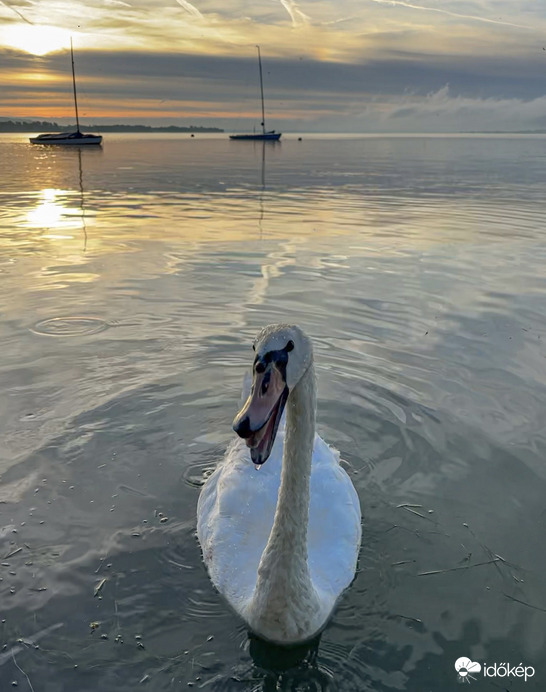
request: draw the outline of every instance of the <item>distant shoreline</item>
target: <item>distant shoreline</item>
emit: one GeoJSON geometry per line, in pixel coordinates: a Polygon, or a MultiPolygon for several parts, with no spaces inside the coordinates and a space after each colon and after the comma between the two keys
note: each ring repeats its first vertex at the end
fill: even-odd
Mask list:
{"type": "MultiPolygon", "coordinates": [[[[108,132],[132,132],[141,133],[146,132],[169,133],[223,133],[224,129],[213,127],[191,126],[162,126],[128,125],[121,124],[103,125],[92,124],[81,127],[82,131],[87,132],[91,131],[108,132]]],[[[0,133],[30,133],[38,131],[43,132],[64,132],[73,131],[77,128],[75,124],[65,125],[61,125],[55,122],[41,121],[22,121],[8,120],[6,121],[0,121],[0,133]]]]}
{"type": "MultiPolygon", "coordinates": [[[[397,137],[403,136],[418,137],[443,137],[485,135],[546,135],[546,129],[512,131],[506,130],[487,131],[485,130],[467,131],[437,132],[384,131],[372,132],[312,131],[303,133],[294,131],[287,133],[293,135],[304,134],[309,137],[324,135],[371,137],[375,136],[384,137],[392,136],[397,137]]],[[[81,126],[82,132],[141,133],[225,133],[225,129],[209,126],[178,126],[174,125],[162,126],[119,124],[93,124],[81,126]]],[[[50,121],[31,121],[11,119],[0,119],[0,134],[9,133],[64,132],[76,131],[76,124],[65,125],[50,121]]]]}

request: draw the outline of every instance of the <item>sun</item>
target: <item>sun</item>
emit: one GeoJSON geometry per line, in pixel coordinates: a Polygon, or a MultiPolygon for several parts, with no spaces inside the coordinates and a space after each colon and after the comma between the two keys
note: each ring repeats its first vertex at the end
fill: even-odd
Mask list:
{"type": "Polygon", "coordinates": [[[70,46],[70,32],[65,29],[51,26],[41,25],[29,25],[17,24],[12,26],[0,27],[0,46],[4,46],[18,49],[37,56],[42,56],[52,52],[63,50],[70,46]]]}

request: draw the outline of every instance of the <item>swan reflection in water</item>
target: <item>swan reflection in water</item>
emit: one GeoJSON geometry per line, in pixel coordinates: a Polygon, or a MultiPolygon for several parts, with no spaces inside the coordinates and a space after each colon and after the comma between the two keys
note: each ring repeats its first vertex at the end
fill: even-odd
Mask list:
{"type": "Polygon", "coordinates": [[[262,691],[266,692],[283,690],[314,691],[325,691],[334,689],[334,679],[332,673],[318,664],[318,657],[321,633],[308,642],[288,647],[276,645],[258,637],[252,633],[248,631],[248,651],[252,659],[253,665],[250,670],[236,672],[232,675],[231,684],[236,683],[246,684],[255,683],[251,688],[254,692],[262,691]]]}

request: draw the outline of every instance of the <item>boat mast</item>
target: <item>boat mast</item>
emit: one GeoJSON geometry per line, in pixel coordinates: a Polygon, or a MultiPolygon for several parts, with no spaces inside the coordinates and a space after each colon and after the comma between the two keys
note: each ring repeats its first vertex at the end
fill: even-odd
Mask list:
{"type": "Polygon", "coordinates": [[[77,128],[77,132],[80,133],[80,129],[78,111],[77,99],[76,88],[75,71],[74,62],[73,47],[72,36],[70,39],[71,57],[72,69],[73,85],[73,89],[75,109],[77,128]]]}
{"type": "Polygon", "coordinates": [[[263,81],[262,68],[260,48],[257,44],[257,46],[259,65],[260,82],[261,96],[262,120],[261,124],[262,128],[262,133],[265,134],[265,119],[264,102],[263,81]]]}

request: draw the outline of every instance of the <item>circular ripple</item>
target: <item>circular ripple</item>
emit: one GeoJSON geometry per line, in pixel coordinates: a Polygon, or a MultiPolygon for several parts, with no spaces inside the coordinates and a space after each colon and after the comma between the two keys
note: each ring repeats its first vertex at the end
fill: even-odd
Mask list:
{"type": "Polygon", "coordinates": [[[212,474],[216,468],[216,464],[212,465],[208,460],[203,462],[199,462],[189,465],[184,471],[183,476],[185,483],[194,488],[199,488],[203,486],[206,481],[212,474]]]}
{"type": "Polygon", "coordinates": [[[110,325],[106,322],[98,318],[90,317],[85,317],[73,316],[71,317],[60,317],[52,318],[40,321],[31,327],[31,331],[37,334],[42,335],[63,337],[80,336],[94,334],[108,329],[110,325]]]}

